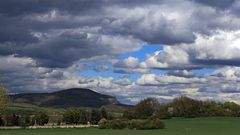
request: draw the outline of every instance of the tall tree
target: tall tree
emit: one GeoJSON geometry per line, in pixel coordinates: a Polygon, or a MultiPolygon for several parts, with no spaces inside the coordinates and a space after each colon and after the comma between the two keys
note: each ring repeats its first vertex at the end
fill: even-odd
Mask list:
{"type": "Polygon", "coordinates": [[[142,100],[136,105],[135,109],[136,115],[138,119],[145,119],[150,117],[154,115],[155,115],[157,108],[159,105],[159,103],[157,99],[153,98],[148,98],[143,100],[142,100]]]}
{"type": "Polygon", "coordinates": [[[4,85],[0,84],[0,112],[4,110],[5,108],[6,110],[7,105],[8,107],[9,101],[10,101],[6,91],[6,87],[5,89],[4,85]]]}
{"type": "Polygon", "coordinates": [[[108,118],[108,114],[105,108],[103,107],[100,108],[101,118],[103,118],[107,119],[108,118]]]}

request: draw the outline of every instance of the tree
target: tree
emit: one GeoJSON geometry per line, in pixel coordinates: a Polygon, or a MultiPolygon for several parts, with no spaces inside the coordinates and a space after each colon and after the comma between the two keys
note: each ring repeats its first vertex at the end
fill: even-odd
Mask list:
{"type": "Polygon", "coordinates": [[[49,119],[48,115],[44,112],[40,112],[35,115],[36,124],[40,125],[41,126],[42,126],[48,123],[49,119]]]}
{"type": "Polygon", "coordinates": [[[80,124],[86,124],[87,122],[87,113],[86,111],[75,108],[71,108],[69,109],[64,113],[63,118],[64,116],[64,121],[68,124],[77,124],[75,125],[80,124]]]}
{"type": "Polygon", "coordinates": [[[91,124],[98,124],[98,122],[99,122],[101,118],[101,114],[99,110],[92,110],[91,112],[91,116],[90,120],[91,124]]]}
{"type": "Polygon", "coordinates": [[[177,98],[173,100],[172,104],[174,111],[173,109],[174,116],[181,117],[194,117],[198,116],[201,112],[202,111],[201,108],[201,102],[187,97],[179,97],[181,98],[177,98]]]}
{"type": "Polygon", "coordinates": [[[239,117],[240,115],[240,106],[237,104],[233,102],[225,102],[223,105],[224,110],[226,111],[226,115],[230,116],[234,116],[239,117]]]}
{"type": "Polygon", "coordinates": [[[6,124],[5,122],[6,126],[19,126],[19,116],[15,115],[17,114],[11,114],[9,113],[5,115],[5,119],[4,117],[6,124]]]}
{"type": "Polygon", "coordinates": [[[79,110],[80,112],[80,116],[79,123],[82,124],[87,124],[88,120],[87,118],[88,114],[87,112],[83,110],[79,110]]]}
{"type": "Polygon", "coordinates": [[[0,126],[4,126],[5,124],[5,123],[2,117],[0,115],[0,126]]]}
{"type": "Polygon", "coordinates": [[[65,112],[63,116],[64,116],[64,121],[68,124],[78,124],[80,119],[80,113],[78,109],[76,108],[71,108],[69,109],[65,112]]]}
{"type": "Polygon", "coordinates": [[[137,118],[141,119],[145,119],[151,117],[153,114],[154,116],[159,105],[159,101],[158,103],[157,99],[153,98],[148,98],[143,100],[142,100],[136,105],[135,110],[137,118]]]}
{"type": "Polygon", "coordinates": [[[19,125],[23,128],[27,128],[25,127],[30,126],[30,116],[28,115],[24,115],[20,116],[19,121],[19,125]]]}
{"type": "Polygon", "coordinates": [[[6,90],[4,86],[5,85],[0,84],[0,111],[2,111],[8,106],[9,102],[10,101],[8,96],[7,95],[6,90]]]}
{"type": "Polygon", "coordinates": [[[101,118],[103,118],[107,119],[108,118],[108,114],[105,108],[103,107],[100,108],[101,118]]]}
{"type": "Polygon", "coordinates": [[[124,110],[123,114],[123,118],[130,119],[128,120],[135,119],[136,119],[136,114],[135,109],[128,109],[124,110]]]}
{"type": "Polygon", "coordinates": [[[162,104],[163,105],[159,105],[159,107],[157,109],[156,113],[156,117],[160,119],[170,119],[171,117],[171,115],[168,109],[169,108],[168,105],[162,104]]]}

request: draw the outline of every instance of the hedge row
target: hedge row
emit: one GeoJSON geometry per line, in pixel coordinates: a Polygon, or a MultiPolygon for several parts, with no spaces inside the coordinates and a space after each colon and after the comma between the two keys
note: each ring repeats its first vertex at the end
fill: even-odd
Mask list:
{"type": "Polygon", "coordinates": [[[102,129],[135,129],[139,130],[150,129],[163,129],[164,127],[164,123],[160,120],[156,118],[157,119],[153,119],[137,120],[136,119],[132,120],[118,119],[116,120],[108,121],[105,119],[99,120],[101,121],[97,124],[99,124],[99,128],[102,129]]]}

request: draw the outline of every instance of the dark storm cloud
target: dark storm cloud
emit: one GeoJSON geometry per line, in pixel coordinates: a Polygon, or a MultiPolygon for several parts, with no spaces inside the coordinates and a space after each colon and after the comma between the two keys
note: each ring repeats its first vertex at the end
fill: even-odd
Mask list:
{"type": "Polygon", "coordinates": [[[24,19],[20,17],[11,18],[5,17],[0,15],[0,35],[0,43],[3,42],[17,42],[18,44],[25,43],[33,42],[37,42],[38,40],[37,38],[32,36],[31,33],[31,26],[28,24],[30,23],[29,21],[24,19]]]}
{"type": "Polygon", "coordinates": [[[167,75],[180,76],[178,77],[192,78],[197,76],[191,71],[185,70],[184,70],[171,70],[167,72],[167,75]]]}
{"type": "Polygon", "coordinates": [[[231,89],[233,90],[229,89],[227,90],[219,90],[223,93],[240,93],[240,90],[231,89]]]}
{"type": "Polygon", "coordinates": [[[16,0],[10,0],[6,1],[1,1],[0,4],[0,11],[2,14],[2,15],[11,17],[16,16],[24,15],[33,14],[45,13],[53,9],[57,9],[62,10],[65,12],[68,12],[82,14],[86,13],[88,11],[99,9],[100,6],[101,8],[101,3],[104,1],[96,0],[89,0],[91,1],[83,0],[67,0],[69,1],[61,0],[20,0],[22,1],[16,0]]]}
{"type": "MultiPolygon", "coordinates": [[[[69,0],[71,1],[55,0],[50,1],[48,0],[25,0],[21,1],[15,0],[11,0],[7,1],[0,1],[0,55],[6,55],[18,54],[15,56],[23,57],[25,56],[30,57],[36,60],[38,65],[48,67],[68,67],[78,60],[103,55],[116,55],[127,51],[131,51],[131,46],[128,50],[120,51],[124,49],[113,48],[109,47],[115,44],[121,48],[121,44],[116,42],[122,42],[123,38],[114,37],[110,35],[106,35],[99,33],[97,29],[102,29],[101,22],[105,20],[106,15],[104,15],[104,8],[115,4],[124,5],[128,3],[128,1],[113,1],[101,0],[103,1],[95,0],[88,1],[86,0],[69,0]],[[87,38],[87,34],[95,35],[87,38]],[[72,33],[68,31],[77,31],[77,33],[72,33]],[[119,53],[115,50],[120,50],[119,53]]],[[[137,48],[134,44],[140,43],[132,38],[123,44],[129,45],[133,45],[133,51],[137,48]]],[[[130,6],[134,6],[134,2],[130,2],[130,6]]],[[[141,3],[144,1],[140,1],[137,3],[141,3]]]]}
{"type": "MultiPolygon", "coordinates": [[[[27,56],[33,58],[39,63],[36,63],[40,66],[53,67],[51,68],[57,67],[64,68],[70,66],[76,61],[80,59],[84,59],[90,58],[95,56],[108,55],[115,55],[119,52],[112,52],[115,51],[108,47],[108,41],[112,43],[119,41],[124,42],[120,40],[115,41],[115,40],[112,41],[111,37],[102,37],[101,35],[97,35],[93,36],[89,39],[86,33],[64,33],[59,36],[46,40],[37,44],[31,44],[24,46],[14,46],[15,49],[19,56],[24,57],[22,56],[27,56]]],[[[135,43],[134,41],[131,43],[135,43]]],[[[131,44],[126,44],[129,45],[131,44]]]]}
{"type": "Polygon", "coordinates": [[[102,13],[97,11],[99,11],[106,7],[118,5],[118,6],[131,7],[141,6],[147,4],[151,4],[162,3],[162,0],[158,1],[159,0],[147,0],[149,1],[141,0],[67,0],[69,1],[63,0],[20,0],[22,1],[16,0],[10,0],[6,1],[0,1],[0,11],[2,15],[7,16],[16,16],[30,14],[36,14],[49,12],[50,10],[55,9],[60,10],[67,13],[74,14],[89,14],[94,13],[92,14],[97,14],[102,13]]]}
{"type": "Polygon", "coordinates": [[[234,2],[237,0],[193,0],[195,1],[202,4],[210,6],[215,7],[222,9],[225,9],[229,7],[234,4],[234,2]]]}
{"type": "Polygon", "coordinates": [[[232,66],[240,66],[240,59],[202,59],[204,60],[200,59],[195,59],[190,61],[194,64],[199,64],[204,65],[208,66],[206,65],[213,66],[225,66],[223,65],[232,66]]]}
{"type": "MultiPolygon", "coordinates": [[[[117,44],[118,48],[113,46],[119,42],[122,42],[125,37],[127,38],[131,37],[138,40],[131,39],[132,44],[139,44],[141,41],[150,44],[163,44],[172,45],[184,43],[192,43],[196,39],[195,32],[205,35],[210,35],[209,30],[219,29],[221,27],[228,29],[229,26],[222,22],[221,13],[217,12],[213,9],[202,6],[198,8],[196,3],[185,0],[176,5],[176,0],[172,0],[168,1],[164,0],[157,1],[157,0],[146,1],[142,0],[118,0],[114,1],[104,0],[71,0],[67,1],[63,0],[10,0],[6,1],[0,1],[0,55],[7,55],[16,54],[21,57],[25,56],[34,58],[40,66],[53,67],[68,67],[76,61],[82,59],[103,55],[103,54],[111,56],[128,51],[126,50],[116,54],[117,49],[124,47],[117,44]],[[100,42],[103,36],[108,36],[115,39],[119,36],[124,37],[115,41],[107,44],[108,41],[100,42]],[[190,12],[183,16],[186,8],[191,8],[190,12]],[[221,21],[216,20],[208,21],[211,18],[219,18],[221,21]],[[90,34],[98,36],[88,37],[83,37],[90,34]],[[68,31],[76,31],[72,33],[68,31]],[[204,22],[200,20],[206,20],[204,22]],[[83,33],[82,35],[78,33],[83,33]]],[[[130,46],[129,52],[136,49],[135,45],[132,49],[130,46]]],[[[221,0],[221,3],[229,5],[229,4],[221,0]]],[[[214,5],[218,6],[216,0],[214,5]]],[[[202,3],[207,3],[207,1],[202,1],[202,3]]],[[[214,4],[214,2],[210,2],[210,5],[214,4]]],[[[236,28],[232,25],[231,29],[236,28]]]]}

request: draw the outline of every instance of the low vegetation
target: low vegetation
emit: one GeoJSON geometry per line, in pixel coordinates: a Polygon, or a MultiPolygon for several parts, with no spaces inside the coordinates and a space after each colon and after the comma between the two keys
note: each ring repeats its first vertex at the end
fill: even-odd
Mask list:
{"type": "Polygon", "coordinates": [[[113,121],[101,120],[98,124],[100,129],[135,129],[139,130],[152,129],[162,129],[164,128],[164,124],[160,119],[156,118],[154,119],[145,119],[133,120],[121,119],[111,120],[113,121]]]}
{"type": "Polygon", "coordinates": [[[240,118],[232,117],[211,117],[207,118],[173,118],[171,119],[163,120],[166,126],[165,129],[155,130],[135,130],[123,129],[119,130],[99,129],[95,128],[81,129],[71,128],[73,129],[63,129],[59,128],[51,129],[36,129],[20,130],[22,129],[16,130],[0,130],[0,135],[239,135],[240,131],[239,124],[240,126],[240,118]]]}

